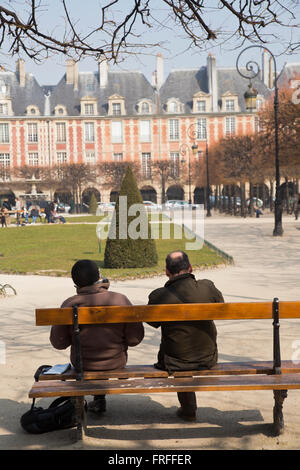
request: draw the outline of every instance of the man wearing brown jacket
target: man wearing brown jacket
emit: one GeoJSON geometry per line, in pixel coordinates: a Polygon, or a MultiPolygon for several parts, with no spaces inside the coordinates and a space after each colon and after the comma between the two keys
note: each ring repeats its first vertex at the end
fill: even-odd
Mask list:
{"type": "MultiPolygon", "coordinates": [[[[156,328],[161,327],[161,342],[156,367],[170,372],[178,370],[196,370],[213,367],[217,362],[218,355],[217,344],[217,332],[214,322],[206,320],[202,321],[157,322],[148,324],[156,328]]],[[[169,254],[166,259],[166,275],[170,278],[164,287],[155,290],[149,294],[149,304],[207,303],[218,302],[224,302],[223,296],[211,280],[196,280],[192,272],[192,267],[186,254],[180,250],[169,254]]],[[[178,417],[188,421],[194,421],[196,417],[196,396],[194,392],[178,392],[178,398],[181,405],[177,412],[178,417]]]]}
{"type": "MultiPolygon", "coordinates": [[[[116,369],[125,367],[127,360],[127,353],[128,347],[133,347],[139,344],[142,340],[144,336],[144,329],[142,323],[85,325],[80,326],[80,339],[83,368],[85,370],[105,370],[116,369]]],[[[84,306],[132,305],[127,297],[119,293],[109,291],[109,281],[104,282],[100,281],[100,273],[97,264],[90,260],[80,260],[73,266],[71,274],[77,291],[77,294],[67,299],[62,303],[61,307],[84,306]]],[[[56,325],[51,327],[50,341],[54,348],[59,349],[65,349],[71,346],[70,361],[74,366],[75,362],[75,354],[73,328],[68,325],[56,325]]],[[[89,409],[96,412],[102,412],[106,410],[105,395],[95,397],[93,402],[89,404],[89,409]]]]}

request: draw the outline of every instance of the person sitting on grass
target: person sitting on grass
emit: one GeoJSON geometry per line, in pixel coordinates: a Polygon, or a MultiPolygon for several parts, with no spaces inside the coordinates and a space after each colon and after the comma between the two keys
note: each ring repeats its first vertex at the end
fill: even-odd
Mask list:
{"type": "MultiPolygon", "coordinates": [[[[125,367],[128,356],[128,347],[134,347],[142,341],[144,336],[144,328],[142,323],[119,323],[115,324],[81,325],[80,336],[83,370],[94,371],[117,369],[125,367]]],[[[100,271],[95,261],[82,259],[76,262],[72,268],[71,275],[77,292],[74,296],[67,298],[60,307],[87,306],[132,305],[130,301],[125,295],[109,290],[109,283],[107,279],[100,280],[100,271]]],[[[56,325],[51,327],[50,340],[53,347],[60,350],[65,349],[71,346],[70,357],[71,364],[75,365],[76,361],[74,344],[73,327],[68,325],[56,325]]],[[[87,408],[92,412],[99,413],[106,411],[105,395],[97,395],[87,408]]]]}

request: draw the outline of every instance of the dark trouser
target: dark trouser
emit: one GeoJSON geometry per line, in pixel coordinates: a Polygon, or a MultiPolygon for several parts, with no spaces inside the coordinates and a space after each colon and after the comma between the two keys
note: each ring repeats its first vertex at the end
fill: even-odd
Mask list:
{"type": "Polygon", "coordinates": [[[194,414],[197,409],[197,405],[196,396],[195,392],[177,392],[178,399],[183,410],[186,414],[194,414]]]}

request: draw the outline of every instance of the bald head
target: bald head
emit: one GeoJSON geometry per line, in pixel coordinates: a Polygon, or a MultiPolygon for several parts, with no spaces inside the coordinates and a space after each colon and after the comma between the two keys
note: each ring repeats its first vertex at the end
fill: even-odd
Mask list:
{"type": "Polygon", "coordinates": [[[173,277],[180,274],[187,273],[191,273],[192,271],[192,267],[190,263],[189,259],[186,253],[182,251],[175,251],[170,253],[169,253],[166,258],[166,273],[168,277],[173,277]]]}

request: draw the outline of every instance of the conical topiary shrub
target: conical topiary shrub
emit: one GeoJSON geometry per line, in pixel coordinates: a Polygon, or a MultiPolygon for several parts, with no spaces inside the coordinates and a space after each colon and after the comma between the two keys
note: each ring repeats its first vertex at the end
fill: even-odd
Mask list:
{"type": "Polygon", "coordinates": [[[130,167],[128,167],[122,183],[112,220],[106,244],[104,259],[104,264],[106,268],[132,268],[152,266],[156,265],[158,261],[158,256],[156,250],[155,242],[151,237],[150,225],[149,225],[147,212],[144,206],[141,194],[137,186],[136,180],[130,167]]]}
{"type": "Polygon", "coordinates": [[[98,206],[96,197],[94,193],[92,193],[91,196],[89,206],[89,213],[95,215],[96,215],[97,210],[98,206]]]}

